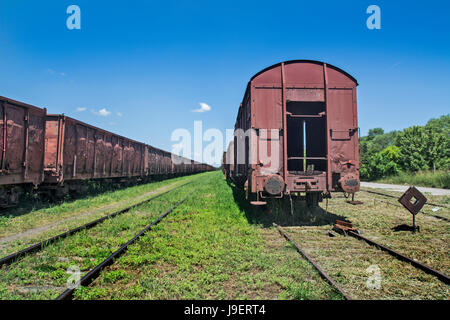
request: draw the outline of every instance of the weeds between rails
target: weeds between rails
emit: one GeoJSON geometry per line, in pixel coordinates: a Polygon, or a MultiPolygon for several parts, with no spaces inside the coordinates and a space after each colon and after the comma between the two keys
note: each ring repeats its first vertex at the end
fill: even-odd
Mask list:
{"type": "Polygon", "coordinates": [[[314,266],[321,276],[323,278],[335,288],[343,295],[346,300],[352,300],[350,296],[344,292],[342,288],[323,270],[321,269],[319,265],[308,256],[305,251],[300,248],[296,242],[292,239],[283,231],[281,227],[274,223],[273,222],[273,226],[278,230],[281,235],[294,245],[297,251],[314,266]]]}
{"type": "Polygon", "coordinates": [[[56,300],[69,300],[73,298],[73,294],[76,288],[80,286],[87,286],[99,276],[101,271],[105,268],[113,263],[115,259],[119,257],[127,250],[128,246],[132,244],[155,225],[157,224],[169,214],[176,208],[180,205],[196,191],[194,190],[168,210],[141,231],[134,237],[108,257],[102,262],[90,271],[71,288],[67,289],[56,298],[56,300]]]}
{"type": "Polygon", "coordinates": [[[108,219],[113,218],[119,215],[127,212],[143,204],[147,203],[160,197],[170,192],[187,185],[193,182],[185,183],[174,188],[166,191],[148,199],[142,201],[138,203],[113,213],[90,222],[81,226],[77,227],[53,237],[33,245],[9,255],[1,259],[0,260],[0,267],[4,265],[8,265],[12,263],[24,255],[37,252],[41,250],[49,245],[54,243],[58,240],[73,235],[82,230],[86,230],[94,227],[100,223],[108,219]]]}
{"type": "MultiPolygon", "coordinates": [[[[450,278],[446,275],[434,269],[427,265],[416,260],[410,258],[381,244],[377,243],[372,240],[353,232],[349,232],[345,233],[357,239],[362,240],[378,249],[383,251],[394,257],[400,261],[405,262],[418,269],[435,277],[442,282],[448,285],[450,282],[450,278]]],[[[331,279],[312,258],[308,256],[304,250],[298,246],[298,244],[281,229],[282,228],[274,223],[273,226],[275,226],[282,236],[292,243],[300,254],[313,265],[323,278],[339,291],[346,299],[351,299],[337,284],[332,278],[331,279]]]]}
{"type": "Polygon", "coordinates": [[[362,240],[371,245],[379,249],[388,253],[392,256],[402,261],[410,263],[413,266],[419,269],[436,277],[441,281],[448,285],[450,282],[450,278],[446,275],[420,262],[410,258],[398,252],[380,244],[372,240],[358,234],[352,231],[348,231],[349,235],[359,240],[362,240]]]}
{"type": "MultiPolygon", "coordinates": [[[[450,278],[446,275],[416,260],[410,258],[396,251],[378,243],[359,234],[352,231],[345,232],[356,239],[364,241],[369,244],[379,249],[388,253],[392,256],[402,261],[410,263],[412,266],[432,275],[438,278],[438,279],[446,284],[450,284],[450,278]]],[[[397,197],[379,192],[377,192],[366,190],[361,190],[368,193],[384,196],[392,198],[397,198],[397,197]]],[[[442,220],[449,221],[447,218],[440,216],[421,211],[423,213],[434,217],[442,220]]],[[[395,206],[403,208],[402,206],[385,201],[382,202],[395,206]]],[[[443,205],[439,205],[431,203],[425,203],[429,205],[444,207],[447,208],[447,207],[443,205]]]]}
{"type": "MultiPolygon", "coordinates": [[[[349,231],[347,234],[357,239],[362,240],[378,249],[383,251],[394,257],[399,261],[406,262],[416,268],[436,277],[439,280],[448,285],[450,282],[450,278],[444,274],[422,263],[412,259],[398,252],[388,248],[356,233],[349,231]]],[[[318,265],[293,239],[279,226],[274,223],[273,226],[276,227],[280,234],[295,247],[295,248],[305,259],[309,261],[324,279],[343,295],[346,300],[351,300],[352,298],[318,265]]]]}

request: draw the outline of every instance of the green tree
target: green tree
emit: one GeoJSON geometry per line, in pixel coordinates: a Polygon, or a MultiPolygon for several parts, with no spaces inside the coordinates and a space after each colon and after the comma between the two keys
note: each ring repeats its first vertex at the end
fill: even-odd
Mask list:
{"type": "Polygon", "coordinates": [[[375,167],[376,159],[376,158],[381,156],[376,154],[381,152],[385,149],[393,144],[393,141],[396,136],[398,132],[396,131],[385,133],[382,128],[377,128],[373,129],[370,129],[368,135],[364,137],[361,137],[359,144],[360,158],[360,174],[361,178],[370,180],[378,178],[379,172],[375,167]]]}
{"type": "Polygon", "coordinates": [[[426,158],[428,153],[426,142],[428,137],[423,127],[417,126],[412,126],[414,127],[407,128],[398,134],[394,142],[396,146],[400,147],[401,153],[400,160],[400,164],[403,169],[407,171],[412,171],[425,170],[429,169],[428,162],[426,158]]]}
{"type": "Polygon", "coordinates": [[[450,168],[450,146],[449,142],[450,134],[450,115],[445,115],[437,119],[431,119],[424,128],[426,136],[427,154],[426,158],[428,162],[428,166],[433,169],[439,169],[446,170],[450,168]]]}
{"type": "Polygon", "coordinates": [[[367,160],[367,162],[360,170],[360,175],[371,180],[397,174],[400,172],[400,166],[398,162],[400,155],[400,149],[396,146],[388,146],[383,150],[371,155],[367,160]]]}

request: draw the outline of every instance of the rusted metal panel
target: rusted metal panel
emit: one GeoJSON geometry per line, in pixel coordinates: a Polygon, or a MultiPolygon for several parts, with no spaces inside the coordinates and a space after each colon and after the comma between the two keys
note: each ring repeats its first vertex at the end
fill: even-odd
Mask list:
{"type": "MultiPolygon", "coordinates": [[[[256,108],[254,111],[255,115],[255,128],[272,129],[281,129],[283,125],[282,120],[282,99],[280,90],[274,89],[255,89],[255,94],[254,101],[256,108]]],[[[249,125],[245,126],[245,124],[243,129],[250,127],[249,125]]]]}
{"type": "Polygon", "coordinates": [[[118,176],[121,174],[122,170],[122,155],[121,140],[118,136],[112,135],[111,138],[111,148],[112,152],[111,159],[111,175],[114,176],[118,176]]]}
{"type": "Polygon", "coordinates": [[[147,176],[149,173],[149,146],[147,145],[145,145],[144,149],[143,166],[143,171],[147,176]]]}
{"type": "Polygon", "coordinates": [[[10,99],[4,97],[0,97],[0,121],[1,125],[0,136],[1,157],[0,176],[0,185],[32,184],[37,185],[42,181],[42,169],[44,158],[44,150],[45,118],[46,110],[10,99]]]}
{"type": "Polygon", "coordinates": [[[146,145],[92,126],[72,118],[67,117],[60,115],[49,115],[47,118],[47,127],[50,129],[46,137],[46,149],[53,151],[46,155],[45,169],[47,183],[64,183],[64,181],[93,179],[104,178],[114,178],[130,176],[142,176],[141,164],[144,160],[144,155],[142,151],[146,145]],[[55,151],[57,153],[55,167],[55,151]],[[58,134],[57,139],[55,139],[55,132],[58,134]]]}
{"type": "Polygon", "coordinates": [[[322,89],[314,89],[292,88],[287,88],[286,91],[286,97],[287,101],[305,101],[324,102],[324,90],[322,89]]]}
{"type": "Polygon", "coordinates": [[[27,165],[28,163],[28,178],[33,180],[33,184],[37,184],[42,181],[42,173],[44,153],[44,148],[43,148],[45,133],[45,124],[44,113],[37,113],[28,109],[29,113],[28,148],[27,165]]]}
{"type": "MultiPolygon", "coordinates": [[[[93,175],[94,170],[96,157],[95,142],[95,129],[87,126],[87,138],[86,153],[87,157],[86,162],[86,170],[84,174],[85,178],[94,178],[94,173],[93,175]]],[[[71,158],[72,160],[75,152],[68,152],[70,150],[66,144],[65,147],[67,150],[68,157],[64,157],[69,161],[64,164],[69,165],[66,167],[70,170],[71,158]]],[[[73,128],[72,124],[69,128],[73,128]]]]}
{"type": "Polygon", "coordinates": [[[300,61],[296,63],[285,62],[285,76],[286,86],[288,87],[292,86],[310,88],[323,88],[323,63],[315,61],[300,61]]]}
{"type": "Polygon", "coordinates": [[[51,169],[56,169],[57,165],[57,158],[58,132],[59,128],[58,123],[58,119],[48,119],[46,122],[45,150],[44,164],[46,168],[51,169]]]}
{"type": "Polygon", "coordinates": [[[175,168],[173,165],[171,157],[171,153],[162,150],[154,147],[149,146],[150,170],[151,174],[165,175],[177,172],[174,170],[179,170],[179,167],[175,168]]]}
{"type": "Polygon", "coordinates": [[[159,167],[157,161],[157,156],[156,149],[151,146],[149,146],[149,164],[150,174],[153,175],[158,174],[159,172],[159,167]]]}
{"type": "Polygon", "coordinates": [[[16,173],[21,174],[22,172],[23,163],[25,160],[23,156],[25,149],[25,125],[24,121],[25,113],[25,109],[17,106],[7,104],[7,108],[6,112],[7,116],[7,150],[9,151],[7,157],[7,166],[8,170],[12,173],[16,173]]]}
{"type": "Polygon", "coordinates": [[[105,142],[104,146],[105,150],[105,160],[104,171],[104,175],[112,176],[112,159],[113,151],[112,140],[112,136],[110,135],[106,135],[105,138],[105,142]]]}
{"type": "MultiPolygon", "coordinates": [[[[330,109],[334,116],[330,118],[330,135],[329,142],[331,147],[330,154],[330,162],[331,168],[330,173],[340,173],[342,177],[347,174],[351,173],[358,176],[359,180],[358,163],[355,156],[358,146],[358,138],[357,136],[358,128],[355,122],[354,112],[353,89],[329,89],[328,94],[330,109]]],[[[329,185],[330,189],[334,190],[333,186],[329,185]]],[[[356,191],[359,190],[359,185],[356,191]]]]}

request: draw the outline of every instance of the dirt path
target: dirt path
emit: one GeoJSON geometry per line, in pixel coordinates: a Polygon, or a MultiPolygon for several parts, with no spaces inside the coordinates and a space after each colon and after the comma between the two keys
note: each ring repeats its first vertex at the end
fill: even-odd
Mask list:
{"type": "Polygon", "coordinates": [[[0,239],[0,247],[4,246],[7,243],[12,241],[21,240],[25,238],[30,238],[48,230],[70,221],[95,214],[107,211],[111,209],[117,209],[125,205],[125,204],[130,205],[141,202],[151,195],[158,193],[163,192],[178,184],[177,182],[176,182],[169,185],[161,187],[157,189],[140,195],[134,198],[133,197],[134,201],[130,204],[127,200],[116,203],[113,203],[106,206],[100,207],[90,211],[80,213],[75,216],[70,217],[66,218],[60,220],[46,225],[34,228],[28,230],[20,233],[8,236],[0,239]]]}

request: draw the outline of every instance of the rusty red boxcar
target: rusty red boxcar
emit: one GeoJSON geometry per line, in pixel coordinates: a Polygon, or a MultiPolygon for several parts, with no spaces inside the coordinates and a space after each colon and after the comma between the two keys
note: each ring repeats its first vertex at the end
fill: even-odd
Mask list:
{"type": "Polygon", "coordinates": [[[13,205],[18,201],[18,197],[21,193],[29,188],[36,187],[43,179],[42,167],[44,159],[44,151],[42,147],[45,134],[45,123],[46,109],[40,108],[0,96],[0,121],[1,125],[0,134],[0,206],[5,207],[13,205]]]}
{"type": "Polygon", "coordinates": [[[144,144],[95,127],[64,115],[46,115],[46,131],[45,148],[44,171],[45,175],[44,182],[46,187],[55,189],[59,193],[66,193],[68,189],[76,190],[84,186],[78,181],[92,179],[116,179],[120,182],[120,178],[137,179],[148,175],[148,146],[144,144]]]}
{"type": "Polygon", "coordinates": [[[316,203],[335,190],[353,193],[359,190],[358,146],[358,132],[356,94],[357,80],[341,69],[323,62],[307,60],[295,60],[275,64],[257,73],[249,82],[236,119],[234,140],[229,146],[226,157],[228,162],[226,170],[236,183],[246,189],[253,204],[265,204],[267,198],[303,197],[310,202],[316,203]]]}

